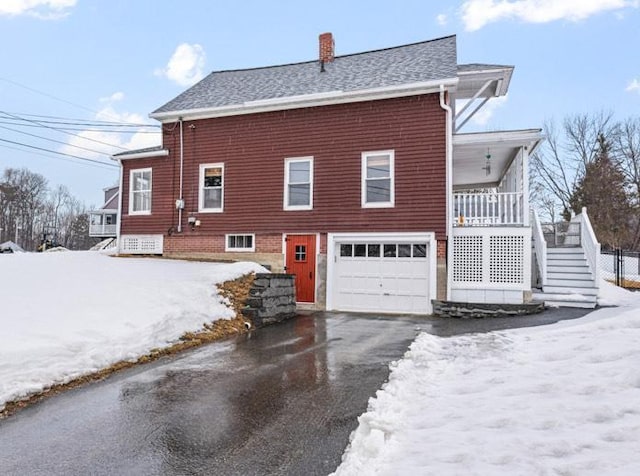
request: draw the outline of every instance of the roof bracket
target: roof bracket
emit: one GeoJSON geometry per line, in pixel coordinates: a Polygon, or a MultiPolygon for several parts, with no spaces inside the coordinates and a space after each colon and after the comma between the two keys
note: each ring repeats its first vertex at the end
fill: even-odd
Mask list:
{"type": "Polygon", "coordinates": [[[479,106],[475,107],[469,114],[463,122],[458,127],[457,123],[462,116],[462,115],[471,105],[477,99],[478,99],[491,84],[498,81],[491,79],[486,81],[483,85],[464,106],[460,111],[456,112],[454,119],[455,129],[456,133],[487,101],[489,97],[485,98],[479,106]]]}

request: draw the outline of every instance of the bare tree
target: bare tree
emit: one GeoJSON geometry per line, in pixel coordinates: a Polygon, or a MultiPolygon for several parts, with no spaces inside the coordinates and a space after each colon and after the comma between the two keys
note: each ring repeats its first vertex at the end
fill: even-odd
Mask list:
{"type": "Polygon", "coordinates": [[[539,192],[532,197],[546,209],[555,202],[566,220],[571,216],[571,197],[580,181],[584,176],[587,165],[593,163],[598,153],[598,141],[600,136],[605,137],[608,143],[614,143],[618,134],[618,124],[613,121],[611,113],[601,113],[569,116],[563,120],[561,135],[553,121],[547,121],[544,126],[546,136],[546,140],[531,158],[531,189],[539,192]]]}

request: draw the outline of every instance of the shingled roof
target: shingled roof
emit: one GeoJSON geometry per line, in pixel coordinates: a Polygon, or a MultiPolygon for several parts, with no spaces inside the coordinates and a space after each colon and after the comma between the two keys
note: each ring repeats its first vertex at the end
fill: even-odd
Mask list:
{"type": "Polygon", "coordinates": [[[323,73],[318,60],[306,62],[260,68],[213,72],[196,84],[152,113],[152,117],[157,114],[240,105],[248,102],[335,92],[349,92],[379,88],[401,86],[416,83],[457,78],[456,36],[452,36],[396,47],[336,57],[334,61],[325,64],[323,73]]]}

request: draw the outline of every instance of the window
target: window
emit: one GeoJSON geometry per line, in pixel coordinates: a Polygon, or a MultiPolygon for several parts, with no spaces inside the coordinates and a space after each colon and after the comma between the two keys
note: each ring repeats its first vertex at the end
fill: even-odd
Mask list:
{"type": "Polygon", "coordinates": [[[245,234],[243,235],[226,235],[226,242],[225,251],[230,252],[255,252],[255,234],[245,234]]]}
{"type": "Polygon", "coordinates": [[[362,207],[394,207],[394,151],[367,152],[362,154],[362,207]]]}
{"type": "Polygon", "coordinates": [[[133,215],[138,214],[151,214],[152,172],[150,167],[145,169],[137,169],[131,170],[130,175],[129,213],[133,215]]]}
{"type": "Polygon", "coordinates": [[[313,157],[306,157],[304,158],[291,158],[285,159],[285,175],[284,206],[284,210],[309,210],[313,208],[313,157]]]}
{"type": "Polygon", "coordinates": [[[219,163],[217,164],[204,164],[200,165],[199,185],[199,212],[223,212],[224,184],[224,164],[219,163]]]}

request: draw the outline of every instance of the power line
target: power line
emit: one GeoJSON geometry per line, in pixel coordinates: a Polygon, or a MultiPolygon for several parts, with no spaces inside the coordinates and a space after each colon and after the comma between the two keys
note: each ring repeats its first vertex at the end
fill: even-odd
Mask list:
{"type": "Polygon", "coordinates": [[[33,149],[37,150],[69,157],[76,159],[99,164],[106,166],[114,167],[116,168],[120,166],[113,164],[106,163],[96,160],[78,156],[71,154],[56,151],[49,149],[44,148],[22,143],[13,141],[6,139],[0,138],[0,141],[33,149]]]}
{"type": "Polygon", "coordinates": [[[41,95],[73,106],[93,113],[95,114],[99,114],[99,112],[72,102],[66,100],[45,92],[30,87],[20,83],[6,78],[0,77],[0,80],[22,88],[41,95]]]}
{"type": "MultiPolygon", "coordinates": [[[[90,163],[79,163],[77,160],[63,157],[58,157],[37,152],[32,152],[29,154],[40,156],[45,158],[52,159],[60,160],[68,162],[79,165],[89,166],[90,167],[103,168],[103,169],[112,167],[112,164],[102,163],[98,164],[90,163]]],[[[0,147],[8,149],[17,151],[24,152],[24,149],[3,144],[0,144],[0,147]]]]}
{"type": "MultiPolygon", "coordinates": [[[[91,128],[95,126],[90,126],[86,127],[60,127],[56,129],[63,131],[98,132],[106,134],[158,134],[161,132],[159,131],[131,130],[117,130],[101,129],[97,129],[91,128]]],[[[41,125],[35,124],[30,124],[22,122],[10,121],[4,121],[0,120],[0,124],[14,125],[21,127],[44,128],[46,127],[41,125]]]]}
{"type": "MultiPolygon", "coordinates": [[[[67,124],[81,123],[80,124],[90,123],[93,125],[99,125],[104,124],[105,126],[110,125],[117,127],[127,126],[134,127],[150,127],[159,128],[162,126],[158,124],[150,124],[130,122],[119,122],[96,120],[71,118],[56,116],[42,115],[13,112],[14,115],[31,117],[49,119],[55,119],[61,121],[75,121],[67,124]]],[[[41,121],[45,123],[49,121],[41,121]]],[[[59,122],[63,124],[65,122],[59,122]]]]}
{"type": "Polygon", "coordinates": [[[49,129],[56,130],[65,134],[81,138],[81,139],[105,145],[126,151],[129,149],[116,145],[107,143],[99,140],[81,136],[81,135],[70,132],[44,124],[42,124],[38,121],[19,117],[12,114],[4,111],[0,111],[4,115],[14,119],[27,121],[36,124],[40,124],[44,127],[49,129]]]}
{"type": "Polygon", "coordinates": [[[21,134],[37,138],[56,143],[80,149],[86,151],[95,153],[101,155],[110,155],[110,154],[92,149],[86,148],[81,146],[70,144],[66,142],[60,141],[42,136],[37,135],[4,126],[0,126],[0,128],[21,134]]]}

